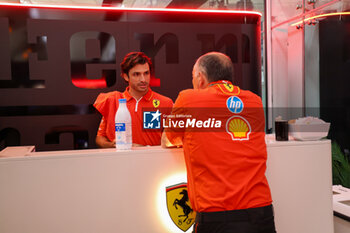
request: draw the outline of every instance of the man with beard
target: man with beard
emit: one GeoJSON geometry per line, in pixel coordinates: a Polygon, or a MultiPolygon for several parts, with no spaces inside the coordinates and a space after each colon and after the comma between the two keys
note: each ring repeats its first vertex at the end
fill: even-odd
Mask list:
{"type": "Polygon", "coordinates": [[[150,145],[160,145],[161,139],[161,130],[147,130],[143,129],[143,108],[147,108],[148,111],[156,111],[160,109],[165,109],[165,113],[171,110],[173,103],[171,99],[152,91],[149,87],[150,80],[153,70],[151,59],[141,52],[131,52],[125,56],[121,65],[121,75],[123,78],[129,85],[123,93],[116,91],[100,94],[95,101],[94,106],[102,115],[102,119],[96,137],[96,144],[102,148],[110,148],[115,147],[115,115],[119,105],[118,100],[122,98],[127,100],[127,107],[130,113],[132,120],[132,139],[133,145],[139,145],[143,146],[150,145]]]}

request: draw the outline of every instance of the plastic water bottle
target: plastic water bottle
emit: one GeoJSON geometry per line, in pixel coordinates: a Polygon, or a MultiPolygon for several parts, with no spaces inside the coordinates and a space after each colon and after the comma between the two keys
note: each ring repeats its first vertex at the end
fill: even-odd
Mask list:
{"type": "Polygon", "coordinates": [[[127,150],[131,149],[132,143],[132,122],[130,113],[126,105],[126,99],[119,99],[119,106],[115,116],[115,128],[116,148],[119,150],[127,150]]]}

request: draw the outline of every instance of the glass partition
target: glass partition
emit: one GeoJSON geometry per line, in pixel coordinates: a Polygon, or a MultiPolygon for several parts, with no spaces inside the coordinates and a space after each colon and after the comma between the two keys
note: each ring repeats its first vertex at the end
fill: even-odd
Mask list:
{"type": "Polygon", "coordinates": [[[269,94],[268,98],[270,109],[269,127],[273,127],[274,117],[281,116],[288,120],[308,116],[318,117],[332,124],[328,137],[337,141],[344,150],[350,148],[350,93],[347,88],[350,84],[349,74],[350,70],[350,0],[318,0],[288,1],[272,0],[267,2],[266,11],[268,15],[267,23],[268,82],[269,94]]]}

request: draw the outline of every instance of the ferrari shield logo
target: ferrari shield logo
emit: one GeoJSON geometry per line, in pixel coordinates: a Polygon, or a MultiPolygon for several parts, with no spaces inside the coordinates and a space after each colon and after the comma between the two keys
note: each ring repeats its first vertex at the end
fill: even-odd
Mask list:
{"type": "Polygon", "coordinates": [[[196,214],[192,209],[188,198],[187,187],[187,183],[182,183],[172,186],[166,187],[166,194],[167,206],[169,214],[172,220],[176,226],[185,232],[193,225],[195,218],[196,214]]]}
{"type": "Polygon", "coordinates": [[[157,108],[160,104],[160,100],[156,99],[152,99],[154,100],[152,102],[154,107],[157,108]]]}
{"type": "Polygon", "coordinates": [[[232,84],[226,83],[225,82],[224,87],[230,92],[232,92],[234,87],[232,84]]]}

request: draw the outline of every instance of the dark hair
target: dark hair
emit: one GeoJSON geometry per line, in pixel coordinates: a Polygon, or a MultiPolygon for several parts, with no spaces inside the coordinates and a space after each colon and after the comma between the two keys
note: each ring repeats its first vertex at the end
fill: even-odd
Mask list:
{"type": "Polygon", "coordinates": [[[131,69],[138,64],[143,64],[148,63],[149,65],[150,70],[150,74],[153,75],[153,65],[151,59],[142,52],[129,52],[124,58],[121,64],[120,63],[121,69],[121,73],[124,74],[124,73],[128,75],[128,74],[130,70],[131,69]]]}
{"type": "Polygon", "coordinates": [[[205,74],[208,79],[209,82],[213,82],[221,80],[224,80],[233,81],[233,65],[231,60],[229,57],[222,53],[214,52],[210,52],[200,57],[197,61],[199,70],[205,74]]]}

